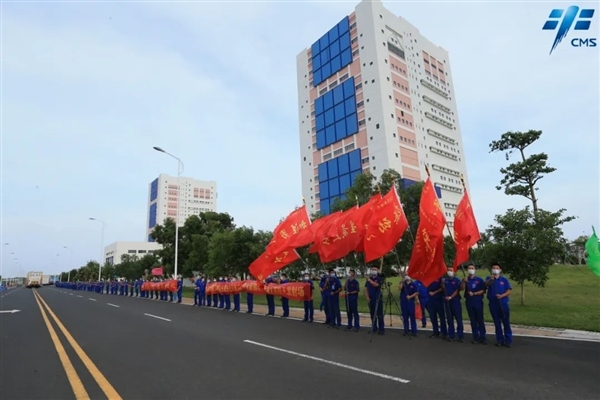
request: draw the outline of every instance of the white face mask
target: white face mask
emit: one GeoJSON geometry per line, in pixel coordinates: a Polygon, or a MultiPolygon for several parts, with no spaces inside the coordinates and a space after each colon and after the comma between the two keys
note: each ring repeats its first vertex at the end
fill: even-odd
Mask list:
{"type": "Polygon", "coordinates": [[[310,280],[310,277],[309,276],[305,276],[304,279],[305,280],[310,280]]]}
{"type": "Polygon", "coordinates": [[[448,277],[453,277],[454,276],[454,272],[450,272],[452,271],[448,272],[447,273],[448,277]]]}
{"type": "Polygon", "coordinates": [[[468,272],[469,275],[475,275],[475,270],[469,269],[468,272]]]}
{"type": "Polygon", "coordinates": [[[499,269],[492,269],[492,274],[497,275],[501,272],[500,271],[499,269]]]}

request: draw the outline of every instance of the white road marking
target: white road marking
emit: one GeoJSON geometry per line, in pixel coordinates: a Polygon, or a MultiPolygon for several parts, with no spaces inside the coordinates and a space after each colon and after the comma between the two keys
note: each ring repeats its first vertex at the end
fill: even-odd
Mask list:
{"type": "Polygon", "coordinates": [[[97,300],[93,298],[89,298],[89,300],[93,301],[97,301],[97,300]]]}
{"type": "Polygon", "coordinates": [[[82,298],[82,296],[81,295],[77,295],[78,298],[82,298]]]}
{"type": "Polygon", "coordinates": [[[169,319],[154,315],[146,313],[143,314],[146,316],[147,316],[162,320],[169,322],[171,322],[171,320],[169,319]]]}
{"type": "Polygon", "coordinates": [[[245,343],[247,343],[262,347],[281,352],[296,356],[327,364],[361,373],[368,375],[379,377],[385,379],[390,380],[401,383],[408,383],[411,381],[397,377],[389,375],[379,373],[355,367],[332,361],[296,352],[272,346],[249,340],[244,340],[245,343]]]}
{"type": "Polygon", "coordinates": [[[68,293],[72,296],[73,296],[73,293],[68,293]]]}
{"type": "Polygon", "coordinates": [[[13,314],[21,311],[22,310],[18,310],[14,309],[15,310],[4,310],[0,311],[0,314],[3,314],[8,313],[13,314]]]}
{"type": "Polygon", "coordinates": [[[119,305],[111,304],[112,303],[107,303],[107,305],[118,308],[121,307],[119,305]]]}

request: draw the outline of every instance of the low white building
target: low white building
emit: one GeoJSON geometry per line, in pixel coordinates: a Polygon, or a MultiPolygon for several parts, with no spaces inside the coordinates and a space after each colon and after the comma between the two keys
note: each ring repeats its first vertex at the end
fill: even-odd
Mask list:
{"type": "Polygon", "coordinates": [[[120,263],[123,255],[127,254],[141,258],[147,254],[157,253],[162,247],[159,243],[153,242],[118,241],[106,246],[104,250],[105,256],[105,262],[114,265],[120,263]]]}

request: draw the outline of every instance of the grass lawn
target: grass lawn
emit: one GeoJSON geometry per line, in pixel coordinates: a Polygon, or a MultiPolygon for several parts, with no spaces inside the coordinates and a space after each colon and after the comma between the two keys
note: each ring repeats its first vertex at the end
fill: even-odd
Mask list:
{"type": "MultiPolygon", "coordinates": [[[[600,332],[600,279],[591,272],[587,266],[566,266],[558,265],[551,267],[549,277],[545,288],[539,288],[531,284],[525,284],[525,306],[520,306],[520,288],[513,284],[513,291],[510,302],[511,310],[511,322],[520,325],[574,329],[600,332]]],[[[392,283],[391,290],[397,301],[399,297],[398,285],[400,277],[387,279],[392,283]]],[[[359,298],[359,312],[368,313],[368,306],[362,292],[359,298]]],[[[255,304],[266,305],[266,298],[262,296],[254,296],[255,304]]],[[[315,309],[319,306],[321,299],[318,289],[314,293],[315,309]]],[[[290,307],[303,308],[302,302],[290,301],[290,307]]],[[[193,290],[185,287],[184,296],[193,297],[193,290]]],[[[486,306],[485,320],[491,323],[491,318],[486,306]]],[[[465,309],[462,316],[467,320],[467,314],[465,309]]],[[[345,311],[345,305],[342,299],[341,308],[345,311]]],[[[365,279],[360,279],[362,288],[365,279]]],[[[245,297],[242,293],[242,302],[245,303],[245,297]]],[[[277,299],[275,304],[279,307],[280,303],[277,299]]],[[[462,279],[460,271],[458,275],[462,279]]]]}

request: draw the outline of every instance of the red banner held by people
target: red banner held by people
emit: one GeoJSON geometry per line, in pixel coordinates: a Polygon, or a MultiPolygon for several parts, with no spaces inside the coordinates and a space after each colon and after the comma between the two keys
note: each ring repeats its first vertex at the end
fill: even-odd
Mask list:
{"type": "Polygon", "coordinates": [[[310,284],[302,282],[291,282],[293,283],[280,284],[270,284],[265,286],[266,293],[275,296],[279,296],[287,298],[293,301],[301,301],[310,300],[311,298],[310,284]]]}
{"type": "Polygon", "coordinates": [[[453,267],[455,272],[456,272],[460,264],[469,260],[469,249],[473,247],[480,239],[480,234],[468,194],[465,190],[462,198],[456,210],[454,221],[454,238],[456,249],[456,255],[453,267]]]}
{"type": "Polygon", "coordinates": [[[253,280],[245,280],[247,281],[243,281],[243,285],[242,288],[244,292],[249,293],[255,295],[265,295],[266,293],[264,287],[264,285],[260,282],[253,280]]]}
{"type": "Polygon", "coordinates": [[[302,301],[311,299],[310,284],[302,282],[294,282],[280,285],[278,284],[270,284],[266,286],[259,284],[259,282],[252,280],[247,281],[225,282],[216,282],[208,284],[206,290],[207,295],[219,294],[226,295],[240,294],[242,292],[250,293],[256,295],[261,295],[270,294],[276,296],[284,297],[294,301],[302,301]]]}
{"type": "Polygon", "coordinates": [[[142,290],[147,291],[160,291],[177,292],[177,280],[169,280],[162,282],[146,282],[142,284],[142,290]]]}

